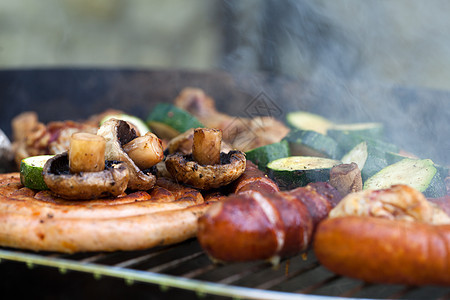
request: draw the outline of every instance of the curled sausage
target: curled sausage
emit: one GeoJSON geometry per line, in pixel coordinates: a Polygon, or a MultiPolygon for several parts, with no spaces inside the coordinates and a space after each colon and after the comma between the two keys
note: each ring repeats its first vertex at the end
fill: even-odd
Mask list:
{"type": "Polygon", "coordinates": [[[179,242],[195,236],[197,231],[197,218],[209,208],[210,203],[205,202],[200,192],[194,189],[183,186],[167,179],[158,179],[155,189],[150,192],[140,191],[114,198],[77,201],[58,198],[50,191],[35,191],[21,186],[18,172],[10,174],[0,174],[0,245],[39,251],[54,251],[65,252],[135,250],[179,242]]]}
{"type": "Polygon", "coordinates": [[[137,250],[177,243],[196,236],[197,228],[197,218],[209,207],[210,203],[204,203],[186,208],[117,218],[90,219],[80,218],[63,219],[49,218],[11,213],[0,212],[0,245],[5,246],[40,251],[54,251],[70,253],[90,251],[100,251],[137,250]]]}
{"type": "Polygon", "coordinates": [[[102,202],[101,200],[79,201],[73,200],[69,201],[56,197],[53,193],[46,191],[40,192],[34,195],[33,191],[25,188],[0,199],[0,211],[7,213],[14,213],[29,216],[35,216],[55,218],[77,218],[92,219],[115,218],[180,209],[205,202],[200,192],[194,189],[177,184],[160,180],[162,187],[160,187],[150,195],[146,192],[142,191],[136,192],[129,195],[102,202]],[[25,191],[31,191],[31,194],[25,191]]]}

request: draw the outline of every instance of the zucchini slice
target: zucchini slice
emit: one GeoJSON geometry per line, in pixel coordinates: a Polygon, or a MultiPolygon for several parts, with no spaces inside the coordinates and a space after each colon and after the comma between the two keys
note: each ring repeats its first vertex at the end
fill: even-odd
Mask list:
{"type": "Polygon", "coordinates": [[[22,184],[26,187],[31,189],[42,190],[47,190],[48,188],[43,178],[42,171],[43,173],[43,168],[45,164],[48,160],[55,155],[40,155],[38,156],[34,156],[26,158],[21,161],[20,168],[20,179],[22,184]]]}
{"type": "Polygon", "coordinates": [[[394,152],[388,151],[386,153],[386,158],[388,165],[393,164],[407,158],[414,159],[418,159],[417,157],[413,157],[412,155],[407,156],[409,155],[394,152]]]}
{"type": "Polygon", "coordinates": [[[361,123],[341,124],[337,124],[329,128],[330,131],[335,130],[342,131],[361,136],[376,139],[384,139],[384,127],[382,123],[374,122],[368,122],[366,123],[361,123]]]}
{"type": "Polygon", "coordinates": [[[255,148],[246,152],[246,158],[251,161],[257,165],[260,170],[266,171],[267,165],[270,162],[277,159],[286,157],[290,156],[289,147],[288,143],[285,139],[279,142],[255,148]]]}
{"type": "Polygon", "coordinates": [[[386,159],[386,152],[379,148],[372,145],[368,145],[366,141],[364,141],[357,145],[341,158],[342,163],[348,163],[355,162],[358,166],[361,172],[362,179],[364,181],[382,169],[389,165],[386,159]]]}
{"type": "Polygon", "coordinates": [[[325,181],[329,181],[330,172],[331,168],[341,163],[340,161],[326,158],[303,156],[289,156],[291,157],[282,158],[272,161],[267,165],[269,176],[277,182],[280,188],[289,189],[304,186],[311,182],[325,181]]]}
{"type": "Polygon", "coordinates": [[[342,163],[349,164],[353,162],[357,164],[359,169],[361,170],[364,168],[368,155],[367,142],[364,141],[357,145],[344,155],[341,159],[342,163]]]}
{"type": "Polygon", "coordinates": [[[406,158],[396,163],[390,165],[384,168],[365,181],[363,188],[366,189],[383,189],[395,184],[405,184],[414,188],[423,193],[427,197],[435,198],[444,196],[446,192],[444,181],[440,175],[432,160],[428,159],[414,159],[406,158]]]}
{"type": "Polygon", "coordinates": [[[292,128],[306,130],[310,130],[318,132],[325,135],[328,129],[334,125],[332,122],[321,116],[316,114],[304,111],[296,111],[287,114],[286,119],[288,125],[292,128]]]}
{"type": "Polygon", "coordinates": [[[172,138],[192,128],[204,127],[199,120],[188,112],[174,105],[167,103],[158,103],[153,109],[147,117],[146,121],[152,131],[161,138],[172,138]]]}
{"type": "Polygon", "coordinates": [[[336,141],[343,151],[347,152],[349,151],[358,144],[364,141],[366,141],[368,145],[380,148],[381,149],[386,152],[389,151],[395,153],[399,151],[399,146],[387,142],[381,139],[377,139],[370,137],[361,135],[351,131],[346,130],[328,129],[327,135],[334,139],[336,141]]]}
{"type": "Polygon", "coordinates": [[[296,156],[308,156],[329,158],[336,159],[341,157],[342,152],[337,142],[333,139],[327,136],[312,130],[306,130],[292,129],[285,138],[289,143],[291,155],[296,156]]]}

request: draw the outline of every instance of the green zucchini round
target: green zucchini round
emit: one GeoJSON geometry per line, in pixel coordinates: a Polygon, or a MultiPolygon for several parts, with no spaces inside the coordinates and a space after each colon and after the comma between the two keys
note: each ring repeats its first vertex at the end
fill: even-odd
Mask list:
{"type": "Polygon", "coordinates": [[[146,120],[147,123],[153,132],[154,131],[159,137],[160,135],[158,131],[163,131],[165,132],[160,134],[163,135],[169,133],[172,135],[176,135],[184,132],[192,128],[199,128],[204,126],[196,117],[192,115],[188,112],[174,105],[167,103],[158,103],[152,110],[148,116],[146,120]]]}
{"type": "Polygon", "coordinates": [[[267,165],[270,162],[277,159],[287,157],[290,155],[288,141],[284,140],[279,142],[255,148],[246,152],[246,158],[256,164],[260,170],[266,171],[267,165]]]}
{"type": "Polygon", "coordinates": [[[426,197],[435,198],[444,196],[446,193],[446,189],[444,181],[440,175],[432,160],[428,159],[412,159],[406,158],[384,168],[365,181],[363,188],[366,189],[384,189],[396,184],[405,184],[414,188],[423,193],[426,197]]]}
{"type": "Polygon", "coordinates": [[[285,138],[289,143],[291,155],[296,156],[305,156],[320,157],[336,159],[340,158],[342,153],[341,149],[336,141],[332,138],[317,132],[310,130],[298,130],[293,129],[295,130],[291,130],[285,138]]]}
{"type": "Polygon", "coordinates": [[[292,128],[296,129],[307,130],[311,130],[325,135],[328,129],[335,124],[322,116],[312,113],[304,111],[296,111],[287,114],[286,119],[287,124],[292,128]]]}
{"type": "Polygon", "coordinates": [[[304,156],[289,156],[291,157],[282,158],[272,161],[267,165],[269,177],[276,181],[280,188],[285,189],[291,189],[304,186],[311,182],[325,182],[329,180],[331,168],[341,163],[340,161],[327,158],[304,156]]]}

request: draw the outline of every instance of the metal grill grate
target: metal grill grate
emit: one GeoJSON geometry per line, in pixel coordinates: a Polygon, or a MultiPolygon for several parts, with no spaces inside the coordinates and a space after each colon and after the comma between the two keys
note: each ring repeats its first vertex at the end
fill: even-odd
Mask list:
{"type": "Polygon", "coordinates": [[[223,265],[214,264],[202,250],[196,240],[190,240],[180,244],[141,251],[105,253],[83,253],[70,255],[54,253],[38,253],[8,249],[0,249],[0,259],[23,262],[29,266],[38,265],[57,268],[64,274],[70,271],[79,271],[93,274],[97,278],[104,276],[109,276],[123,279],[126,283],[139,282],[159,285],[163,291],[169,287],[178,288],[195,292],[199,295],[212,295],[236,298],[265,299],[319,299],[342,298],[399,299],[450,299],[450,288],[432,287],[418,287],[370,284],[336,275],[328,271],[318,263],[311,250],[307,255],[302,255],[283,261],[276,267],[266,262],[256,262],[238,263],[223,265]]]}

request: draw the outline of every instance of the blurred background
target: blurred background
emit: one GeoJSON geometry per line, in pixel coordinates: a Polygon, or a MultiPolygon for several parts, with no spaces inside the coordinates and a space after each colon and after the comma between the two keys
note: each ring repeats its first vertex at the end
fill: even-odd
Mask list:
{"type": "Polygon", "coordinates": [[[261,94],[278,103],[281,113],[302,109],[321,114],[337,122],[379,121],[386,125],[388,140],[406,149],[412,149],[414,153],[448,163],[450,147],[449,132],[450,104],[450,19],[447,15],[450,10],[450,1],[440,0],[339,0],[192,0],[188,1],[170,0],[163,1],[149,0],[1,0],[0,5],[0,72],[0,112],[0,126],[10,137],[10,120],[24,109],[37,111],[41,121],[82,118],[110,107],[123,109],[144,118],[155,101],[172,101],[181,88],[188,85],[203,88],[215,98],[219,110],[241,116],[245,107],[261,94]],[[144,70],[148,76],[124,72],[144,70]],[[64,69],[62,73],[52,72],[56,68],[64,69]],[[83,68],[95,71],[82,74],[83,68]],[[231,77],[214,76],[225,73],[231,77]],[[99,74],[95,70],[107,70],[99,74]]]}
{"type": "Polygon", "coordinates": [[[290,1],[262,0],[228,1],[206,0],[176,1],[136,0],[125,1],[115,0],[1,0],[0,5],[0,69],[66,66],[88,66],[189,69],[187,70],[266,71],[291,77],[332,81],[336,79],[373,81],[445,89],[450,87],[450,20],[447,16],[450,6],[450,2],[437,0],[425,1],[416,0],[374,1],[342,0],[290,1]]]}

